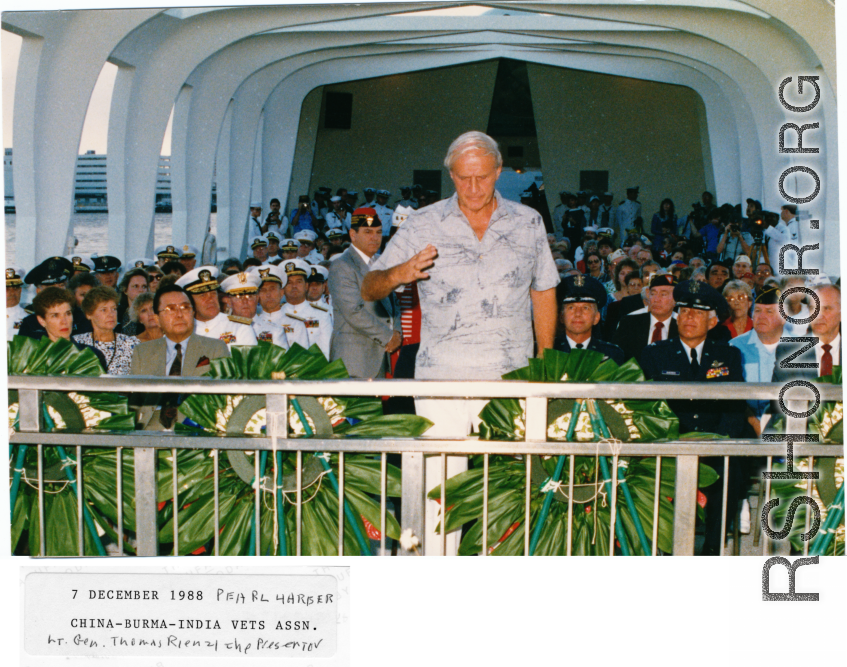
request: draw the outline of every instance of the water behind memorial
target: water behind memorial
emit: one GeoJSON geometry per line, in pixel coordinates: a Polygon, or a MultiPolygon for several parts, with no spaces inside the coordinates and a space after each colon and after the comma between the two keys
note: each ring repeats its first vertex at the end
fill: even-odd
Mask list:
{"type": "MultiPolygon", "coordinates": [[[[74,236],[79,240],[74,252],[90,255],[96,252],[105,253],[108,248],[108,213],[76,213],[73,216],[74,236]]],[[[5,216],[6,227],[5,238],[5,267],[15,266],[16,256],[16,215],[8,213],[5,216]]],[[[170,213],[156,213],[155,218],[154,247],[172,242],[171,233],[172,217],[170,213]]],[[[213,235],[216,228],[216,213],[211,213],[213,235]]],[[[123,261],[134,258],[119,258],[123,261]]],[[[18,267],[28,269],[33,267],[18,267]]]]}

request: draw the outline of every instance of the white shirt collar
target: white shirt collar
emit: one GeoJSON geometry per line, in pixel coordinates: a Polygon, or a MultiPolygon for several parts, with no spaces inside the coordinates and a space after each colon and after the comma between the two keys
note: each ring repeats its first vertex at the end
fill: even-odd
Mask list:
{"type": "MultiPolygon", "coordinates": [[[[672,313],[670,317],[662,322],[663,326],[661,330],[661,340],[667,340],[668,338],[670,324],[674,314],[672,313]]],[[[648,342],[652,340],[653,333],[656,325],[659,321],[651,312],[650,315],[650,321],[648,333],[648,342]]]]}
{"type": "MultiPolygon", "coordinates": [[[[697,358],[698,363],[702,364],[703,349],[705,344],[705,338],[701,343],[694,348],[696,350],[697,358]]],[[[683,347],[687,357],[690,362],[691,356],[691,352],[692,348],[684,343],[680,338],[680,342],[683,347]]]]}
{"type": "MultiPolygon", "coordinates": [[[[571,350],[577,349],[577,342],[572,339],[566,335],[567,340],[571,350]]],[[[583,349],[587,349],[591,341],[591,336],[589,338],[582,342],[583,349]]]]}
{"type": "Polygon", "coordinates": [[[366,266],[370,266],[371,258],[369,257],[354,245],[352,243],[349,247],[356,251],[362,259],[366,265],[366,266]]]}

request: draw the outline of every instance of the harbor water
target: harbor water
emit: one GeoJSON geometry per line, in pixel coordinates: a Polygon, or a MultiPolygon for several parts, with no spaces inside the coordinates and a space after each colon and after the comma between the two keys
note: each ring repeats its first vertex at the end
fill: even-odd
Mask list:
{"type": "MultiPolygon", "coordinates": [[[[108,250],[108,213],[74,213],[73,218],[73,233],[77,240],[76,253],[90,255],[97,252],[104,253],[108,250]]],[[[5,237],[5,267],[15,267],[16,258],[16,215],[12,213],[5,213],[6,226],[5,237]]],[[[172,213],[155,213],[154,247],[172,242],[172,213]]],[[[212,235],[216,230],[216,213],[211,213],[211,225],[212,235]]],[[[16,267],[28,270],[33,267],[16,267]]],[[[130,259],[121,257],[122,261],[130,259]]]]}

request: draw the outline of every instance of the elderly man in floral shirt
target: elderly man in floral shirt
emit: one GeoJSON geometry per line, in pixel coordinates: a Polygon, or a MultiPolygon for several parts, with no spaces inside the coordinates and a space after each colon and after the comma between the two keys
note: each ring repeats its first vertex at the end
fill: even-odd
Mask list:
{"type": "MultiPolygon", "coordinates": [[[[553,345],[557,311],[554,288],[560,282],[540,215],[531,208],[506,200],[494,189],[503,161],[495,141],[481,132],[468,132],[453,141],[445,161],[457,194],[411,214],[363,280],[362,297],[371,301],[383,298],[403,285],[417,281],[421,308],[421,341],[416,360],[416,379],[498,380],[504,374],[525,365],[534,352],[533,331],[539,352],[553,345]]],[[[463,437],[479,422],[478,415],[485,400],[417,399],[416,412],[436,423],[426,434],[437,437],[463,437]]],[[[436,540],[437,505],[429,500],[427,508],[427,539],[424,544],[426,554],[440,553],[440,540],[436,540]]],[[[427,461],[427,489],[440,484],[440,457],[427,461]]],[[[467,469],[466,457],[448,457],[448,477],[467,469]]],[[[448,553],[458,552],[458,534],[448,536],[448,553]]]]}

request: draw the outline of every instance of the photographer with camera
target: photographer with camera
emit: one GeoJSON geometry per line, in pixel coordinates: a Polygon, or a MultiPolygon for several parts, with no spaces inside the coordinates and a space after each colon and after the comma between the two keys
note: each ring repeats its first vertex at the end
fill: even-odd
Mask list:
{"type": "Polygon", "coordinates": [[[314,220],[311,209],[309,195],[300,195],[298,201],[298,207],[291,212],[289,232],[292,236],[302,231],[318,232],[313,224],[314,220]]]}
{"type": "Polygon", "coordinates": [[[701,255],[703,258],[710,261],[718,259],[718,244],[723,235],[725,230],[725,226],[722,221],[722,214],[721,210],[717,208],[713,208],[706,216],[706,224],[699,228],[691,228],[692,237],[701,239],[703,244],[703,251],[701,255]]]}
{"type": "Polygon", "coordinates": [[[717,247],[717,251],[723,260],[733,261],[740,255],[749,256],[753,254],[752,249],[754,242],[753,236],[750,231],[757,212],[761,211],[761,205],[757,200],[747,199],[747,218],[741,221],[732,221],[726,227],[717,247]]]}

